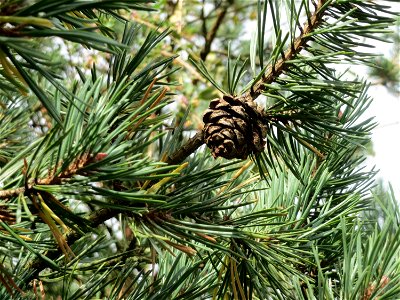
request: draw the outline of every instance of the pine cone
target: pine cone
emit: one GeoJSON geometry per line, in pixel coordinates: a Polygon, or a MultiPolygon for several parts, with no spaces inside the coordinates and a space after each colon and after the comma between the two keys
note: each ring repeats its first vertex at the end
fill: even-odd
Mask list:
{"type": "Polygon", "coordinates": [[[205,125],[203,130],[205,143],[211,149],[213,157],[215,158],[220,156],[229,159],[237,158],[246,159],[249,154],[263,151],[265,144],[264,137],[266,133],[266,128],[261,119],[262,114],[255,102],[246,102],[240,99],[225,94],[222,99],[215,99],[211,101],[209,107],[204,114],[203,119],[205,125]]]}

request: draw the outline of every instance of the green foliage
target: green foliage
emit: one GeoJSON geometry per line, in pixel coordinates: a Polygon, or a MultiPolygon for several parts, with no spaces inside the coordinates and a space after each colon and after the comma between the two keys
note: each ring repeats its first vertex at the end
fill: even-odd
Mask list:
{"type": "Polygon", "coordinates": [[[400,66],[399,62],[400,44],[400,18],[397,17],[395,29],[393,32],[388,33],[384,34],[384,39],[389,40],[393,42],[392,46],[388,55],[377,57],[373,59],[374,68],[370,68],[369,72],[370,76],[378,80],[378,83],[384,86],[391,92],[397,96],[400,92],[400,88],[399,84],[400,80],[400,66]]]}
{"type": "Polygon", "coordinates": [[[367,94],[368,83],[357,78],[344,79],[348,74],[333,69],[339,63],[369,64],[373,56],[362,51],[372,39],[380,39],[394,22],[387,6],[368,1],[260,1],[247,4],[231,1],[164,1],[8,1],[0,4],[0,219],[0,299],[31,299],[43,297],[47,299],[206,299],[393,299],[400,297],[400,211],[392,192],[372,192],[375,172],[364,168],[365,158],[363,149],[368,145],[373,122],[362,118],[371,100],[367,94]],[[186,140],[202,125],[199,119],[211,98],[226,93],[251,101],[265,101],[263,121],[267,125],[266,149],[248,160],[214,160],[207,149],[186,140]],[[240,24],[251,18],[257,19],[251,39],[240,38],[244,28],[240,24]],[[87,55],[87,62],[75,62],[63,52],[64,47],[72,57],[87,55]],[[206,44],[227,47],[218,52],[206,44]],[[181,157],[170,164],[171,157],[181,157]]]}

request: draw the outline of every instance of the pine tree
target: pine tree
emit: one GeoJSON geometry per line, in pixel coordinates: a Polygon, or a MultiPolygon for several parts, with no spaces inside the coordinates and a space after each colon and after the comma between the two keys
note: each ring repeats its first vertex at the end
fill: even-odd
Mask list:
{"type": "Polygon", "coordinates": [[[383,39],[395,22],[388,1],[330,0],[272,1],[153,1],[141,0],[119,1],[6,0],[0,3],[0,234],[0,299],[395,299],[400,299],[400,211],[392,193],[373,192],[375,170],[364,167],[365,150],[374,121],[361,118],[371,100],[367,95],[368,83],[363,79],[352,77],[338,65],[373,64],[373,41],[383,39]],[[255,24],[251,39],[247,40],[241,35],[255,24]]]}

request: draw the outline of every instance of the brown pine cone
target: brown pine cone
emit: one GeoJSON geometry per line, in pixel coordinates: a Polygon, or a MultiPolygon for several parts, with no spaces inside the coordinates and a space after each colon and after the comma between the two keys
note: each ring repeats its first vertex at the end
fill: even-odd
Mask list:
{"type": "Polygon", "coordinates": [[[213,157],[215,158],[220,156],[229,159],[237,158],[242,159],[246,159],[249,154],[263,151],[265,144],[264,137],[266,133],[266,127],[262,122],[262,113],[255,102],[247,102],[229,95],[224,95],[222,99],[215,99],[211,101],[209,107],[204,114],[203,119],[205,125],[203,131],[205,143],[211,149],[213,157]]]}

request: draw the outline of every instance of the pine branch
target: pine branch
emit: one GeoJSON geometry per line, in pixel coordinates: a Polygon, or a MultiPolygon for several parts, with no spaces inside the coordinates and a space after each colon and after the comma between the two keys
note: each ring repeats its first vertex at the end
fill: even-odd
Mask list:
{"type": "MultiPolygon", "coordinates": [[[[103,208],[92,212],[87,219],[91,222],[94,228],[95,228],[102,224],[106,221],[118,215],[120,211],[113,209],[107,208],[103,208]]],[[[49,266],[46,261],[41,258],[36,258],[28,268],[31,272],[24,281],[29,282],[38,277],[39,273],[43,270],[49,266]]],[[[73,231],[66,235],[66,241],[68,245],[72,246],[78,239],[82,237],[77,231],[73,231]]],[[[61,247],[57,247],[56,251],[49,252],[44,256],[52,260],[54,260],[59,257],[62,253],[61,247]]]]}
{"type": "MultiPolygon", "coordinates": [[[[282,74],[287,66],[287,62],[296,56],[306,45],[309,40],[309,34],[318,27],[322,20],[323,12],[322,8],[327,0],[320,0],[316,6],[314,12],[301,29],[301,33],[290,46],[290,48],[285,51],[282,58],[268,67],[266,72],[262,78],[258,81],[244,94],[240,98],[245,101],[253,101],[265,90],[264,85],[272,83],[274,80],[282,74]]],[[[188,141],[179,149],[176,152],[169,156],[167,163],[172,164],[177,164],[181,162],[194,152],[204,143],[202,130],[200,130],[193,138],[188,141]]]]}
{"type": "MultiPolygon", "coordinates": [[[[210,52],[212,43],[214,40],[216,36],[217,32],[223,21],[229,7],[229,5],[233,3],[233,0],[229,0],[227,4],[224,5],[219,13],[218,12],[217,18],[212,27],[205,37],[205,44],[203,48],[200,53],[200,58],[205,62],[206,58],[210,52]]],[[[205,26],[203,26],[203,31],[205,31],[205,26]]],[[[205,20],[203,20],[203,24],[205,24],[205,20]]]]}
{"type": "Polygon", "coordinates": [[[195,136],[190,139],[179,149],[167,158],[166,162],[169,164],[179,164],[191,154],[195,152],[204,142],[203,137],[203,131],[198,131],[195,136]]]}
{"type": "MultiPolygon", "coordinates": [[[[373,172],[358,171],[362,160],[357,152],[366,141],[369,125],[355,121],[368,105],[363,85],[349,85],[327,69],[326,63],[332,63],[319,47],[309,47],[308,41],[342,47],[340,31],[330,28],[330,18],[325,22],[321,17],[330,16],[337,3],[341,10],[336,15],[347,14],[351,8],[338,2],[327,0],[310,0],[316,11],[303,7],[296,11],[291,1],[291,33],[280,39],[280,19],[273,17],[277,40],[268,66],[263,65],[264,39],[258,40],[259,72],[241,93],[235,94],[235,87],[247,65],[227,67],[229,90],[223,94],[232,95],[249,105],[261,94],[278,100],[264,111],[263,121],[269,125],[267,135],[260,133],[260,140],[267,139],[267,144],[262,153],[272,163],[262,165],[255,159],[261,175],[266,165],[269,181],[260,180],[253,172],[253,162],[230,161],[222,164],[211,159],[193,161],[187,171],[181,172],[188,162],[173,170],[175,165],[192,156],[204,142],[205,130],[200,130],[179,148],[180,135],[168,135],[163,139],[161,133],[165,119],[161,116],[146,118],[157,106],[164,95],[159,88],[152,94],[155,75],[143,71],[143,77],[135,77],[138,87],[133,93],[135,102],[127,108],[130,97],[117,108],[114,104],[121,99],[119,90],[89,102],[85,105],[73,102],[68,112],[81,111],[90,116],[80,123],[68,113],[66,121],[74,130],[48,136],[49,144],[43,142],[21,170],[21,160],[3,176],[7,190],[0,191],[0,201],[11,203],[11,208],[23,202],[26,213],[9,215],[22,224],[8,218],[8,210],[0,209],[0,218],[10,234],[3,241],[4,250],[11,243],[19,243],[23,247],[9,247],[10,253],[4,253],[5,264],[0,264],[0,281],[8,280],[3,271],[9,268],[24,288],[28,289],[31,282],[42,279],[45,284],[63,281],[62,296],[56,285],[53,293],[63,298],[93,297],[107,294],[110,298],[137,297],[159,298],[167,294],[172,298],[192,299],[203,296],[246,298],[331,298],[335,297],[366,299],[376,296],[386,298],[398,293],[397,267],[399,232],[397,223],[383,228],[377,217],[387,225],[397,219],[393,214],[383,217],[377,212],[395,211],[386,206],[379,210],[371,208],[368,193],[373,172]],[[103,234],[97,239],[91,239],[91,232],[109,232],[112,238],[116,232],[103,222],[118,216],[123,216],[119,223],[124,239],[109,239],[103,234]],[[40,199],[57,222],[53,227],[35,226],[40,199]],[[83,215],[70,210],[73,206],[69,199],[84,202],[91,211],[83,215]],[[60,225],[61,230],[54,236],[64,243],[47,242],[47,235],[60,225]],[[63,245],[72,246],[77,257],[70,263],[63,245]],[[124,139],[125,128],[133,128],[137,134],[129,141],[124,139]],[[286,157],[296,157],[300,172],[296,174],[297,168],[284,168],[293,161],[286,157]],[[297,20],[303,9],[307,11],[307,20],[303,27],[297,20]],[[54,159],[52,155],[65,140],[66,149],[54,159]],[[101,137],[100,132],[107,132],[108,136],[100,144],[90,142],[101,137]],[[114,117],[126,121],[114,130],[114,117]],[[307,51],[312,57],[312,63],[307,63],[309,57],[300,55],[307,51]],[[377,214],[375,218],[363,217],[370,212],[377,214]],[[163,154],[161,162],[150,157],[163,154]],[[25,187],[11,185],[25,180],[25,187]],[[115,254],[106,246],[118,246],[115,254]],[[144,267],[153,264],[152,270],[146,273],[144,267]],[[32,233],[36,239],[24,242],[32,233]],[[324,35],[332,31],[334,40],[324,35]],[[60,200],[51,197],[53,193],[60,196],[60,200]],[[22,195],[31,199],[32,203],[26,202],[22,195]],[[374,229],[376,236],[367,239],[374,229]],[[309,155],[307,148],[319,156],[309,155]],[[99,103],[99,114],[93,103],[99,103]],[[82,137],[78,132],[90,132],[82,137]]],[[[115,60],[113,80],[119,82],[123,74],[132,75],[130,59],[124,67],[126,50],[115,60]]],[[[92,80],[93,87],[75,94],[91,97],[103,89],[92,80]]],[[[214,14],[216,24],[223,7],[234,0],[225,0],[214,14]]],[[[189,113],[187,109],[176,132],[181,132],[189,113]]],[[[258,36],[266,37],[264,24],[259,29],[258,36]]],[[[354,38],[345,30],[353,30],[345,27],[343,37],[354,38]]],[[[124,31],[124,37],[137,36],[128,32],[124,31]]],[[[258,1],[259,8],[267,1],[258,1]]],[[[253,68],[256,55],[251,58],[253,68]]],[[[165,76],[170,79],[169,68],[165,76]]]]}
{"type": "Polygon", "coordinates": [[[18,188],[6,190],[1,190],[0,193],[0,199],[5,199],[12,198],[17,196],[25,191],[25,189],[24,187],[20,187],[18,188]]]}
{"type": "Polygon", "coordinates": [[[41,178],[29,179],[28,183],[25,187],[21,187],[7,190],[0,190],[0,199],[6,199],[10,198],[15,197],[22,193],[29,192],[33,188],[35,184],[44,185],[51,185],[58,184],[62,183],[62,180],[70,178],[77,174],[88,164],[94,162],[92,161],[100,160],[103,154],[101,153],[96,156],[92,156],[88,154],[83,155],[77,158],[72,164],[68,166],[68,168],[56,176],[52,174],[45,178],[41,178]]]}
{"type": "MultiPolygon", "coordinates": [[[[257,82],[253,86],[249,91],[242,96],[246,101],[253,101],[259,96],[264,89],[263,85],[274,81],[286,68],[286,62],[294,57],[306,44],[308,40],[307,35],[309,33],[318,26],[321,19],[322,13],[320,9],[325,1],[320,0],[316,10],[304,27],[301,34],[294,42],[279,61],[267,68],[267,73],[257,82]]],[[[203,138],[203,132],[200,131],[179,149],[167,158],[166,162],[169,164],[178,164],[194,152],[204,143],[203,138]]],[[[97,227],[102,224],[107,220],[117,215],[119,211],[114,209],[105,208],[94,212],[87,218],[93,225],[93,227],[97,227]]],[[[208,36],[205,47],[201,53],[203,61],[209,52],[211,44],[221,23],[226,12],[227,7],[225,7],[218,16],[217,20],[208,36]]],[[[38,258],[28,267],[32,271],[26,279],[29,282],[38,276],[39,273],[48,266],[43,259],[38,258]]],[[[0,198],[7,198],[15,196],[25,191],[24,187],[15,189],[0,191],[0,198]]],[[[67,244],[71,245],[78,240],[81,236],[78,232],[71,232],[66,237],[67,244]]],[[[59,246],[56,251],[47,253],[46,257],[52,260],[58,257],[62,252],[59,246]]],[[[51,183],[51,179],[47,184],[51,183]]]]}

